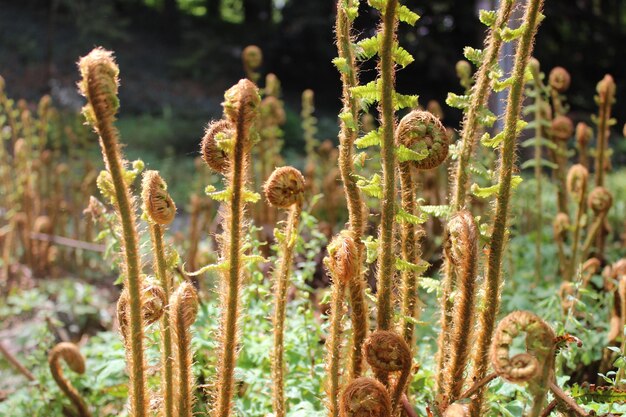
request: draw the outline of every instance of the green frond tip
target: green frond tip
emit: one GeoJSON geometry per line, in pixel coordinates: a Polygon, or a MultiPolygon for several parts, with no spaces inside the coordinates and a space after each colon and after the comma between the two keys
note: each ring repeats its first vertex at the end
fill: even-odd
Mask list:
{"type": "Polygon", "coordinates": [[[332,60],[332,62],[341,74],[349,74],[350,72],[350,67],[348,64],[346,59],[342,57],[337,57],[332,60]]]}
{"type": "Polygon", "coordinates": [[[430,266],[430,264],[424,260],[420,260],[418,264],[412,263],[396,257],[395,262],[395,266],[397,270],[402,271],[406,271],[413,272],[419,275],[427,271],[430,266]]]}
{"type": "Polygon", "coordinates": [[[419,207],[422,212],[438,218],[448,218],[452,213],[452,207],[448,205],[424,205],[419,207]]]}
{"type": "Polygon", "coordinates": [[[497,12],[493,10],[480,10],[479,15],[479,20],[486,26],[490,28],[493,27],[496,22],[497,18],[497,12]]]}
{"type": "Polygon", "coordinates": [[[359,100],[361,107],[366,110],[369,106],[378,101],[380,97],[379,88],[379,83],[376,81],[372,81],[364,85],[353,87],[350,90],[352,95],[355,99],[359,100]]]}
{"type": "Polygon", "coordinates": [[[396,44],[392,51],[392,56],[394,61],[399,65],[404,68],[408,65],[414,62],[414,58],[408,51],[396,44]]]}
{"type": "Polygon", "coordinates": [[[419,21],[420,16],[412,11],[407,7],[403,5],[399,7],[398,12],[398,19],[402,22],[406,23],[412,26],[414,26],[417,21],[418,19],[419,21]]]}
{"type": "Polygon", "coordinates": [[[476,66],[480,66],[481,65],[484,58],[484,53],[482,50],[470,47],[465,47],[463,51],[464,56],[471,62],[476,66]]]}
{"type": "Polygon", "coordinates": [[[380,46],[380,34],[372,37],[364,39],[360,41],[355,44],[355,51],[358,59],[362,60],[366,60],[372,57],[378,53],[380,46]]]}
{"type": "Polygon", "coordinates": [[[495,92],[500,92],[512,86],[514,82],[514,78],[513,77],[509,77],[501,81],[495,78],[492,82],[492,87],[495,92]]]}
{"type": "Polygon", "coordinates": [[[378,251],[379,243],[377,239],[374,239],[371,235],[362,241],[366,249],[366,262],[369,264],[375,262],[378,256],[378,251]]]}
{"type": "Polygon", "coordinates": [[[261,194],[248,190],[244,190],[243,193],[243,199],[245,202],[254,203],[258,202],[261,198],[261,194]]]}
{"type": "Polygon", "coordinates": [[[380,11],[382,11],[384,10],[387,3],[387,0],[368,0],[368,4],[372,7],[380,11]]]}
{"type": "Polygon", "coordinates": [[[403,145],[399,145],[395,150],[398,162],[402,163],[410,161],[420,161],[428,157],[429,153],[424,142],[417,142],[416,147],[423,144],[423,148],[417,151],[410,149],[403,145]]]}
{"type": "Polygon", "coordinates": [[[352,21],[358,17],[359,4],[359,0],[355,0],[351,1],[347,0],[342,0],[341,5],[342,9],[345,11],[346,15],[348,18],[348,20],[352,21]]]}
{"type": "Polygon", "coordinates": [[[184,275],[194,277],[202,274],[208,272],[228,271],[230,263],[227,261],[223,261],[215,264],[208,264],[196,271],[191,272],[186,270],[184,263],[182,268],[184,275]]]}
{"type": "Polygon", "coordinates": [[[517,29],[512,29],[508,27],[503,28],[505,29],[500,30],[500,35],[505,42],[510,42],[514,40],[519,39],[526,31],[526,23],[525,23],[516,28],[517,29]]]}
{"type": "Polygon", "coordinates": [[[363,136],[355,140],[355,145],[358,149],[362,149],[367,148],[373,146],[380,146],[381,140],[380,133],[378,129],[374,129],[369,132],[363,136]]]}
{"type": "Polygon", "coordinates": [[[353,156],[353,164],[359,168],[363,168],[368,158],[368,156],[366,152],[359,152],[353,156]]]}
{"type": "Polygon", "coordinates": [[[470,95],[459,95],[449,92],[446,99],[446,104],[451,107],[462,110],[468,109],[470,104],[470,95]]]}
{"type": "Polygon", "coordinates": [[[212,185],[208,185],[205,189],[205,194],[215,201],[225,202],[230,200],[232,194],[229,188],[222,190],[218,190],[212,185]]]}
{"type": "Polygon", "coordinates": [[[425,212],[418,215],[414,215],[405,211],[402,208],[398,207],[396,209],[396,215],[395,217],[397,222],[402,223],[407,223],[416,225],[423,224],[427,221],[428,217],[425,212]]]}
{"type": "Polygon", "coordinates": [[[419,281],[419,286],[425,290],[428,294],[435,292],[435,293],[439,292],[441,285],[440,281],[437,280],[429,277],[421,277],[419,281]]]}
{"type": "Polygon", "coordinates": [[[478,115],[478,120],[479,124],[485,127],[489,128],[493,126],[497,120],[497,116],[490,110],[486,107],[483,107],[479,110],[478,115]]]}
{"type": "MultiPolygon", "coordinates": [[[[542,158],[539,164],[540,166],[554,170],[558,168],[558,165],[547,160],[543,159],[542,158]]],[[[525,161],[520,167],[520,169],[524,169],[533,168],[537,166],[537,161],[533,159],[532,159],[525,161]]]]}
{"type": "Polygon", "coordinates": [[[354,118],[352,113],[348,111],[345,111],[339,114],[339,116],[340,120],[345,124],[348,129],[352,130],[356,130],[357,128],[357,124],[354,118]]]}
{"type": "Polygon", "coordinates": [[[382,183],[381,178],[379,174],[374,174],[370,180],[364,177],[359,177],[357,182],[357,186],[366,194],[372,197],[376,198],[381,199],[383,195],[382,192],[382,183]]]}
{"type": "Polygon", "coordinates": [[[417,108],[419,100],[419,95],[405,95],[394,92],[393,96],[394,102],[394,109],[397,111],[406,108],[417,108]]]}
{"type": "MultiPolygon", "coordinates": [[[[481,187],[474,183],[471,187],[471,191],[474,196],[481,198],[487,198],[498,193],[500,189],[500,183],[487,187],[481,187]]],[[[511,182],[511,189],[514,190],[521,184],[523,180],[522,177],[516,175],[512,177],[511,182]]]]}
{"type": "MultiPolygon", "coordinates": [[[[504,131],[502,131],[493,137],[492,137],[487,133],[484,134],[481,139],[481,143],[484,146],[494,148],[498,147],[504,139],[504,131]]],[[[516,126],[516,136],[527,126],[527,122],[523,120],[518,120],[516,126]]]]}

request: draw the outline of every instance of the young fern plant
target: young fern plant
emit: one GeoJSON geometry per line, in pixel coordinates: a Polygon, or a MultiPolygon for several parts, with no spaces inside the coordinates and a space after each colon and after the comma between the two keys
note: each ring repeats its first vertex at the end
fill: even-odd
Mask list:
{"type": "Polygon", "coordinates": [[[82,79],[79,85],[80,92],[87,98],[88,102],[83,111],[88,123],[94,128],[100,139],[103,156],[112,185],[112,193],[115,197],[115,203],[122,228],[125,286],[128,296],[128,319],[129,323],[127,347],[130,351],[128,367],[130,378],[130,416],[135,417],[145,417],[148,412],[148,399],[146,388],[145,366],[143,349],[144,337],[141,294],[143,287],[140,266],[136,219],[133,200],[124,176],[123,164],[119,147],[119,134],[113,123],[119,107],[119,101],[117,96],[119,71],[111,52],[97,48],[79,60],[79,67],[82,79]]]}
{"type": "MultiPolygon", "coordinates": [[[[147,171],[143,173],[142,186],[142,198],[144,215],[148,221],[152,246],[153,260],[153,269],[163,291],[166,300],[170,299],[172,288],[171,279],[168,275],[163,239],[163,231],[174,219],[176,212],[176,206],[167,191],[167,186],[157,171],[147,171]]],[[[170,313],[169,306],[165,305],[161,321],[161,348],[162,396],[165,417],[174,417],[174,361],[172,343],[172,333],[170,325],[170,313]]]]}
{"type": "Polygon", "coordinates": [[[283,230],[279,233],[278,240],[280,244],[280,259],[274,282],[274,296],[276,304],[273,317],[274,335],[274,342],[272,354],[272,366],[273,394],[272,398],[274,414],[278,417],[284,417],[286,413],[286,407],[284,395],[284,375],[285,371],[284,352],[284,329],[288,288],[295,248],[298,237],[298,226],[304,201],[305,185],[304,177],[297,169],[288,166],[275,169],[264,185],[264,193],[269,204],[275,207],[289,210],[288,218],[283,230]]]}
{"type": "MultiPolygon", "coordinates": [[[[503,253],[507,237],[510,196],[514,180],[513,171],[515,167],[515,147],[521,124],[519,120],[522,105],[524,80],[527,66],[532,52],[535,35],[542,16],[543,0],[528,0],[521,26],[513,31],[512,38],[518,38],[512,73],[509,78],[501,82],[509,91],[504,123],[504,130],[487,142],[492,146],[500,148],[498,178],[498,182],[495,186],[496,197],[494,214],[487,258],[487,268],[484,286],[484,307],[479,316],[479,330],[473,364],[472,379],[476,381],[484,378],[487,370],[487,356],[495,325],[495,321],[499,306],[503,253]]],[[[470,413],[472,417],[480,416],[484,397],[483,390],[480,390],[470,405],[470,413]]]]}
{"type": "Polygon", "coordinates": [[[84,399],[78,391],[66,378],[61,368],[61,360],[65,361],[71,370],[79,374],[85,374],[85,360],[77,346],[71,343],[63,342],[56,345],[48,354],[48,361],[50,370],[54,380],[66,396],[70,399],[76,410],[78,417],[91,417],[92,415],[84,399]]]}
{"type": "Polygon", "coordinates": [[[255,140],[254,125],[258,116],[260,101],[258,88],[250,81],[244,79],[226,91],[223,105],[225,118],[209,125],[202,140],[201,153],[204,160],[210,168],[225,177],[226,189],[218,192],[210,185],[206,190],[209,196],[223,203],[223,231],[220,241],[220,263],[216,265],[208,265],[190,275],[197,275],[213,269],[223,274],[220,289],[222,310],[218,376],[216,400],[212,413],[214,417],[229,417],[232,413],[232,402],[234,391],[234,376],[238,339],[238,325],[240,313],[240,288],[243,275],[243,263],[252,259],[245,254],[245,229],[246,225],[245,212],[246,204],[258,201],[260,196],[246,188],[250,152],[255,140]]]}

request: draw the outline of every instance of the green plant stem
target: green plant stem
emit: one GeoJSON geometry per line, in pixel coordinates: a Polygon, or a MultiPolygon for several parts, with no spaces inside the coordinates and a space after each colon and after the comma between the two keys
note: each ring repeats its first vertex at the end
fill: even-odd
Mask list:
{"type": "MultiPolygon", "coordinates": [[[[512,176],[515,159],[515,149],[517,133],[516,125],[521,111],[523,82],[528,61],[531,54],[534,38],[537,30],[539,17],[543,6],[543,0],[529,0],[524,17],[524,23],[526,27],[518,43],[512,75],[514,81],[510,88],[505,117],[504,136],[500,154],[499,183],[499,188],[496,199],[496,207],[488,256],[484,295],[485,305],[480,316],[480,327],[474,360],[473,380],[480,380],[485,376],[488,365],[488,353],[494,331],[495,321],[499,307],[501,276],[501,262],[506,239],[512,176]]],[[[480,416],[484,397],[484,393],[481,389],[470,405],[470,416],[475,417],[480,416]]]]}
{"type": "Polygon", "coordinates": [[[461,134],[461,152],[457,163],[453,198],[451,204],[453,212],[457,212],[465,205],[469,179],[469,163],[474,151],[479,129],[479,116],[481,111],[487,103],[491,91],[489,74],[492,68],[498,60],[503,40],[497,31],[508,23],[515,2],[511,0],[502,0],[500,4],[494,30],[490,30],[486,42],[484,61],[476,73],[476,82],[472,90],[470,106],[463,122],[463,128],[461,134]]]}
{"type": "Polygon", "coordinates": [[[394,105],[393,100],[395,71],[392,53],[394,42],[396,38],[398,0],[388,0],[383,14],[382,33],[382,39],[380,49],[379,71],[381,79],[381,96],[380,105],[382,137],[381,142],[383,187],[383,197],[381,203],[381,220],[379,238],[377,291],[377,326],[379,330],[389,330],[392,325],[393,312],[392,307],[392,286],[395,269],[394,260],[394,227],[396,186],[395,181],[395,143],[394,139],[395,127],[394,105]]]}
{"type": "Polygon", "coordinates": [[[534,171],[536,186],[536,205],[535,209],[537,214],[536,219],[535,254],[535,280],[540,280],[542,276],[542,237],[543,232],[542,189],[543,172],[542,171],[542,146],[541,139],[543,136],[543,127],[541,123],[543,116],[542,110],[544,103],[542,95],[543,87],[542,83],[540,79],[535,79],[536,92],[535,107],[535,134],[534,157],[535,164],[534,171]]]}
{"type": "MultiPolygon", "coordinates": [[[[162,344],[161,359],[163,372],[162,379],[163,386],[161,387],[163,395],[164,409],[164,417],[174,417],[174,411],[173,375],[174,361],[172,350],[172,339],[170,319],[170,311],[169,306],[165,306],[163,310],[163,314],[161,318],[162,344]]],[[[162,226],[151,222],[150,227],[155,267],[155,272],[161,284],[166,300],[170,300],[171,287],[167,271],[163,243],[163,239],[162,226]]]]}
{"type": "MultiPolygon", "coordinates": [[[[365,221],[365,208],[362,197],[354,176],[353,148],[359,129],[349,127],[346,122],[342,120],[339,135],[339,167],[348,206],[349,216],[349,229],[359,249],[358,258],[359,265],[363,264],[363,247],[361,243],[365,221]]],[[[342,0],[337,1],[336,30],[338,53],[339,57],[345,59],[348,64],[348,71],[341,73],[344,112],[349,112],[355,126],[358,126],[359,109],[355,99],[351,95],[350,89],[358,85],[358,70],[353,52],[353,47],[351,41],[351,23],[342,4],[342,0]]],[[[359,267],[358,274],[350,279],[348,287],[351,306],[351,318],[353,330],[351,347],[350,378],[357,378],[361,375],[363,368],[362,346],[367,335],[369,318],[364,291],[364,281],[359,267]]],[[[348,0],[348,8],[352,1],[348,0]]]]}
{"type": "Polygon", "coordinates": [[[297,230],[300,216],[302,209],[301,204],[296,204],[290,210],[288,219],[285,228],[284,239],[281,250],[282,254],[278,271],[275,283],[275,299],[276,303],[273,320],[274,332],[274,343],[272,356],[273,404],[273,409],[276,417],[284,417],[286,413],[285,407],[284,388],[284,374],[285,370],[284,355],[284,327],[286,311],[287,292],[293,260],[294,249],[297,241],[297,230]]]}
{"type": "Polygon", "coordinates": [[[229,417],[231,410],[231,406],[234,384],[234,372],[236,359],[237,341],[237,331],[239,312],[239,291],[241,272],[241,252],[243,205],[243,191],[247,157],[245,153],[248,130],[246,124],[244,112],[246,107],[241,104],[236,124],[236,135],[231,164],[231,170],[229,183],[232,192],[229,216],[226,220],[228,241],[228,270],[226,274],[226,281],[223,319],[223,336],[222,351],[220,355],[220,368],[218,372],[219,381],[217,389],[217,404],[215,410],[215,417],[229,417]]]}

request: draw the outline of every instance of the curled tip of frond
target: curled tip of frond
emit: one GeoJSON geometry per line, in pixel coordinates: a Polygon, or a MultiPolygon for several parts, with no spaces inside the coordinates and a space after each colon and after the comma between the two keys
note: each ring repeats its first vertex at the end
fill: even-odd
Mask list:
{"type": "Polygon", "coordinates": [[[261,99],[260,98],[258,89],[254,83],[247,79],[242,79],[234,86],[229,89],[225,92],[223,105],[225,115],[236,127],[241,127],[245,130],[249,129],[257,114],[261,99]]]}
{"type": "Polygon", "coordinates": [[[142,186],[142,193],[143,209],[151,221],[160,225],[168,225],[173,221],[176,214],[176,206],[174,202],[167,191],[167,185],[157,171],[150,170],[143,173],[142,186]]]}
{"type": "Polygon", "coordinates": [[[443,414],[443,417],[470,417],[469,409],[468,405],[464,404],[455,403],[448,406],[443,414]]]}
{"type": "Polygon", "coordinates": [[[602,80],[598,82],[597,87],[597,91],[599,95],[601,100],[608,100],[612,102],[614,99],[616,87],[614,80],[612,76],[607,73],[602,80]]]}
{"type": "Polygon", "coordinates": [[[71,370],[82,375],[85,371],[85,361],[77,346],[74,343],[63,342],[58,344],[49,352],[48,359],[51,370],[54,374],[55,370],[59,371],[59,360],[62,359],[66,362],[71,370]]]}
{"type": "Polygon", "coordinates": [[[28,148],[28,146],[24,138],[18,138],[14,145],[14,157],[17,159],[22,159],[26,156],[28,148]]]}
{"type": "Polygon", "coordinates": [[[253,70],[257,69],[261,66],[263,59],[262,49],[255,45],[249,45],[243,49],[241,56],[244,65],[246,69],[253,70]]]}
{"type": "Polygon", "coordinates": [[[466,79],[471,77],[472,75],[472,67],[470,63],[468,61],[464,60],[460,60],[456,63],[455,67],[456,73],[458,78],[462,79],[466,79]]]}
{"type": "Polygon", "coordinates": [[[626,276],[626,259],[624,258],[619,260],[612,265],[612,273],[615,278],[626,276]]]}
{"type": "Polygon", "coordinates": [[[363,345],[364,356],[371,367],[377,371],[392,372],[411,369],[411,354],[410,349],[403,337],[392,331],[377,330],[370,335],[363,345]]]}
{"type": "Polygon", "coordinates": [[[264,89],[265,95],[269,96],[278,97],[280,94],[281,85],[280,81],[277,76],[273,73],[267,73],[265,81],[265,87],[264,89]]]}
{"type": "Polygon", "coordinates": [[[434,115],[434,116],[440,120],[444,120],[444,115],[443,110],[440,104],[437,100],[430,100],[427,104],[427,111],[434,115]]]}
{"type": "Polygon", "coordinates": [[[555,236],[560,236],[567,231],[570,226],[570,221],[569,217],[566,213],[560,212],[555,216],[553,223],[553,228],[555,236]]]}
{"type": "Polygon", "coordinates": [[[581,268],[583,272],[594,274],[598,272],[600,270],[601,264],[601,263],[599,259],[594,257],[589,259],[583,263],[582,268],[581,268]]]}
{"type": "Polygon", "coordinates": [[[525,311],[517,311],[508,315],[500,321],[494,334],[491,350],[491,359],[494,370],[501,378],[513,383],[520,383],[527,382],[537,377],[553,352],[555,335],[552,329],[540,318],[532,313],[525,311]],[[509,355],[514,339],[522,333],[526,333],[526,342],[527,352],[518,354],[511,357],[509,355]]]}
{"type": "Polygon", "coordinates": [[[332,239],[328,246],[328,256],[325,261],[331,273],[334,280],[338,280],[345,284],[358,275],[359,268],[358,251],[357,245],[349,232],[344,230],[332,239]]]}
{"type": "Polygon", "coordinates": [[[277,97],[273,96],[266,96],[261,102],[260,109],[262,116],[262,123],[265,125],[280,125],[284,124],[286,120],[286,116],[283,105],[277,97]]]}
{"type": "Polygon", "coordinates": [[[37,233],[47,234],[51,234],[52,232],[52,222],[49,216],[48,216],[42,215],[44,216],[38,216],[35,220],[33,227],[33,230],[37,233]]]}
{"type": "Polygon", "coordinates": [[[444,248],[452,263],[456,265],[476,250],[477,235],[478,231],[472,214],[466,210],[462,210],[453,216],[448,223],[446,244],[444,248]]]}
{"type": "Polygon", "coordinates": [[[564,92],[568,90],[571,82],[571,77],[568,71],[564,68],[559,66],[552,69],[549,75],[549,85],[558,92],[560,93],[564,92]]]}
{"type": "Polygon", "coordinates": [[[551,132],[554,139],[563,141],[567,141],[572,135],[574,131],[573,123],[569,117],[560,115],[553,119],[551,126],[551,132]]]}
{"type": "Polygon", "coordinates": [[[164,290],[160,286],[152,284],[145,287],[142,294],[142,303],[143,319],[146,325],[149,325],[159,320],[162,315],[167,304],[166,296],[164,290]]]}
{"type": "Polygon", "coordinates": [[[535,80],[538,80],[540,76],[540,68],[541,68],[539,60],[534,57],[531,57],[528,63],[528,67],[532,75],[535,80]]]}
{"type": "Polygon", "coordinates": [[[202,158],[211,169],[216,172],[224,175],[228,172],[229,166],[229,158],[225,148],[219,145],[221,141],[229,141],[233,139],[235,135],[235,131],[231,122],[227,120],[221,120],[210,123],[206,130],[201,143],[201,152],[202,158]]]}
{"type": "Polygon", "coordinates": [[[88,121],[93,125],[95,122],[96,117],[101,120],[111,122],[119,108],[119,101],[117,97],[118,89],[118,81],[119,69],[113,57],[113,53],[99,47],[94,49],[87,55],[79,60],[78,64],[82,79],[79,83],[79,89],[82,95],[86,97],[89,102],[84,110],[88,121]]]}
{"type": "Polygon", "coordinates": [[[588,179],[589,174],[587,168],[580,164],[576,164],[571,167],[568,172],[566,184],[568,193],[569,193],[577,197],[575,198],[580,201],[583,197],[586,191],[588,179]]]}
{"type": "Polygon", "coordinates": [[[182,325],[188,328],[195,322],[198,310],[198,298],[197,293],[193,285],[188,282],[183,282],[172,296],[171,311],[177,316],[177,320],[180,320],[182,325]]]}
{"type": "Polygon", "coordinates": [[[590,193],[588,199],[588,205],[593,211],[596,215],[603,213],[607,213],[611,207],[613,202],[613,197],[610,191],[604,187],[595,187],[590,193]]]}
{"type": "Polygon", "coordinates": [[[565,281],[561,283],[559,290],[559,296],[561,300],[561,305],[562,309],[565,314],[574,306],[575,301],[573,297],[576,292],[576,288],[575,284],[569,281],[565,281]]]}
{"type": "Polygon", "coordinates": [[[314,91],[311,89],[305,89],[302,93],[302,100],[308,102],[312,102],[314,99],[314,91]]]}
{"type": "Polygon", "coordinates": [[[340,414],[341,417],[390,417],[392,409],[391,399],[385,387],[378,381],[372,378],[360,377],[347,384],[339,400],[340,414]]]}
{"type": "Polygon", "coordinates": [[[434,115],[428,111],[414,110],[400,120],[396,133],[396,142],[416,152],[427,151],[427,156],[421,160],[410,162],[418,169],[425,170],[434,168],[442,164],[448,155],[449,145],[449,139],[447,131],[439,119],[434,115]]]}
{"type": "Polygon", "coordinates": [[[591,128],[587,124],[583,122],[579,122],[576,127],[576,140],[579,145],[585,146],[591,139],[593,132],[591,128]]]}
{"type": "Polygon", "coordinates": [[[285,166],[274,170],[263,186],[264,192],[268,202],[273,206],[283,208],[287,208],[295,204],[302,204],[304,198],[305,186],[305,180],[300,171],[290,166],[285,166]]]}

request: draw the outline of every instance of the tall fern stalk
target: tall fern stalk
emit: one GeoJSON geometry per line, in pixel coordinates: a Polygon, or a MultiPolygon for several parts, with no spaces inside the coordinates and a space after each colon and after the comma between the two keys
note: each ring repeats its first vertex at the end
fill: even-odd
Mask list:
{"type": "Polygon", "coordinates": [[[344,61],[345,65],[340,66],[342,85],[343,114],[349,115],[348,121],[342,119],[339,136],[339,168],[348,205],[349,217],[349,229],[355,242],[358,246],[358,263],[359,267],[355,272],[355,276],[351,277],[348,285],[351,307],[352,335],[350,373],[351,378],[356,378],[361,375],[363,366],[362,347],[368,331],[368,314],[364,291],[364,281],[362,277],[361,267],[363,260],[363,249],[361,243],[364,230],[366,210],[354,175],[353,148],[358,132],[358,124],[359,112],[357,104],[350,90],[358,85],[358,69],[353,51],[351,30],[352,26],[347,11],[354,6],[352,0],[337,0],[336,27],[335,26],[339,59],[344,61]]]}
{"type": "Polygon", "coordinates": [[[392,52],[394,43],[396,39],[398,0],[388,0],[382,15],[382,41],[380,47],[379,69],[381,86],[380,108],[382,137],[381,142],[383,185],[381,207],[381,221],[379,235],[378,270],[377,285],[377,326],[379,330],[389,330],[392,325],[393,314],[392,293],[392,286],[395,269],[394,260],[394,229],[396,182],[395,173],[396,163],[394,143],[395,122],[394,109],[394,95],[395,73],[392,52]]]}
{"type": "Polygon", "coordinates": [[[479,132],[480,119],[481,113],[488,101],[491,90],[490,86],[491,80],[489,76],[491,70],[498,61],[503,40],[499,32],[508,24],[514,5],[514,0],[501,0],[495,27],[490,31],[486,41],[485,56],[482,64],[476,74],[476,82],[471,92],[471,101],[463,123],[461,134],[461,151],[456,168],[454,193],[451,205],[454,213],[465,206],[469,179],[469,165],[475,146],[479,132]]]}
{"type": "Polygon", "coordinates": [[[135,417],[145,417],[148,411],[148,402],[144,369],[142,303],[141,299],[142,283],[140,272],[135,213],[130,193],[124,177],[118,141],[119,134],[113,123],[120,105],[117,96],[119,70],[110,52],[100,48],[97,48],[78,62],[82,80],[79,85],[81,93],[87,98],[88,102],[83,111],[87,120],[99,135],[103,156],[114,186],[116,206],[122,227],[125,275],[125,286],[128,290],[130,309],[129,313],[130,325],[130,361],[128,365],[130,377],[130,416],[135,417]]]}
{"type": "MultiPolygon", "coordinates": [[[[483,379],[486,373],[488,364],[487,357],[494,330],[496,316],[499,308],[499,293],[501,282],[501,262],[506,240],[512,177],[515,159],[515,151],[518,121],[520,114],[523,97],[522,93],[524,76],[529,59],[532,52],[534,39],[538,26],[544,0],[529,0],[526,9],[523,22],[524,29],[518,44],[515,56],[512,78],[505,116],[504,135],[500,151],[499,171],[498,175],[499,187],[496,199],[496,206],[488,255],[484,295],[484,307],[480,317],[480,328],[474,360],[474,366],[472,380],[477,381],[483,379]]],[[[481,412],[485,392],[481,390],[470,404],[470,413],[472,417],[478,417],[481,412]]]]}

